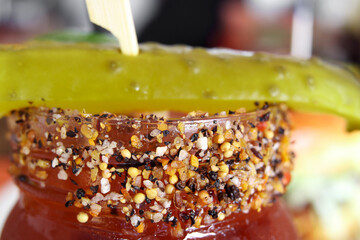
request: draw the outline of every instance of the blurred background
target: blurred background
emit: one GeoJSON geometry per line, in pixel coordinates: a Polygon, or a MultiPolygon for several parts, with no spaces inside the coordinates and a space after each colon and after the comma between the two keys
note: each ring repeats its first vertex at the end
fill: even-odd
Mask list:
{"type": "MultiPolygon", "coordinates": [[[[223,47],[251,51],[264,51],[283,54],[289,54],[299,57],[308,58],[314,55],[350,68],[355,74],[359,74],[360,56],[360,0],[195,0],[131,0],[132,8],[139,42],[155,41],[167,44],[176,44],[181,43],[194,46],[213,47],[223,47]]],[[[293,179],[286,197],[302,239],[360,239],[360,132],[344,133],[346,123],[341,119],[334,117],[325,121],[335,126],[331,135],[323,127],[324,119],[311,117],[314,121],[303,125],[305,121],[295,117],[294,123],[299,126],[294,135],[294,148],[298,156],[293,179]]],[[[39,35],[56,31],[69,30],[87,32],[104,32],[104,30],[90,23],[86,11],[85,0],[0,0],[0,43],[20,43],[39,35]]],[[[4,119],[1,123],[0,156],[7,156],[9,147],[4,138],[4,119]]],[[[0,182],[9,178],[4,170],[8,165],[6,157],[1,157],[0,162],[0,182]]]]}
{"type": "MultiPolygon", "coordinates": [[[[292,53],[303,56],[316,55],[331,60],[359,62],[360,58],[359,42],[360,36],[360,0],[212,0],[199,0],[195,1],[187,0],[131,0],[136,28],[140,42],[149,41],[156,41],[169,44],[182,43],[190,45],[210,47],[221,46],[245,50],[257,50],[275,52],[288,54],[292,53]]],[[[84,0],[0,0],[0,41],[4,43],[21,42],[40,34],[67,29],[86,31],[102,31],[89,22],[84,0]]]]}

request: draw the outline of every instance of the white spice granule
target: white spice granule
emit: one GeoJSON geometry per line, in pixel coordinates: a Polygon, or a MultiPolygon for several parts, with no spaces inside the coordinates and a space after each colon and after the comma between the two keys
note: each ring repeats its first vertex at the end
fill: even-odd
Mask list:
{"type": "Polygon", "coordinates": [[[208,144],[207,137],[201,137],[197,140],[196,145],[196,146],[198,149],[205,150],[208,148],[208,144]]]}
{"type": "Polygon", "coordinates": [[[111,187],[108,179],[104,178],[102,178],[101,181],[101,193],[105,194],[109,192],[111,187]]]}
{"type": "Polygon", "coordinates": [[[156,156],[160,157],[164,155],[167,149],[167,147],[165,146],[163,147],[157,147],[156,150],[156,156]]]}
{"type": "Polygon", "coordinates": [[[59,180],[67,180],[68,179],[68,175],[65,171],[64,169],[60,169],[60,170],[57,176],[59,180]]]}

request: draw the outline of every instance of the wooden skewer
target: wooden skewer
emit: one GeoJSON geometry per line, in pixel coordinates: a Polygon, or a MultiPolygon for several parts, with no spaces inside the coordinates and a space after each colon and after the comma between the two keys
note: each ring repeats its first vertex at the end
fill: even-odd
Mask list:
{"type": "Polygon", "coordinates": [[[94,23],[110,31],[119,41],[120,47],[122,52],[126,55],[136,56],[139,52],[139,48],[130,4],[129,0],[86,0],[86,2],[89,14],[90,20],[94,23]]]}

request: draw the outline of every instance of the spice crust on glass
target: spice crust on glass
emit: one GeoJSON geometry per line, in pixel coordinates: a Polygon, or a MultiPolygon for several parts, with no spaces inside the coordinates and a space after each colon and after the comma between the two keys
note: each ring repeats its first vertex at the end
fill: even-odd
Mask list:
{"type": "Polygon", "coordinates": [[[235,111],[223,112],[211,116],[204,112],[192,112],[184,117],[173,119],[158,118],[154,114],[135,118],[107,113],[92,115],[77,111],[54,108],[28,108],[12,112],[8,119],[10,130],[13,153],[11,172],[18,181],[35,189],[57,189],[57,199],[68,208],[75,208],[78,212],[76,221],[85,224],[101,216],[110,216],[125,220],[133,226],[134,231],[145,234],[148,229],[160,222],[167,223],[174,237],[181,237],[186,229],[190,227],[200,228],[217,221],[222,221],[235,212],[247,213],[252,209],[259,211],[273,202],[276,196],[283,194],[289,182],[293,165],[293,154],[289,151],[290,127],[286,105],[266,105],[251,112],[246,112],[242,109],[235,111]]]}

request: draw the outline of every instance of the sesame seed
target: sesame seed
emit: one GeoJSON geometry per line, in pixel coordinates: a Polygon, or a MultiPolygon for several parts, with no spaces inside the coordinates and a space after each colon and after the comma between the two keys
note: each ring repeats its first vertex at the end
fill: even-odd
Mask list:
{"type": "Polygon", "coordinates": [[[232,150],[228,150],[224,153],[224,157],[227,158],[229,158],[233,156],[233,151],[232,150]]]}
{"type": "Polygon", "coordinates": [[[214,136],[213,141],[218,144],[222,144],[225,140],[224,136],[221,134],[214,136]]]}
{"type": "Polygon", "coordinates": [[[168,129],[168,128],[167,124],[162,122],[163,123],[159,123],[158,125],[158,129],[161,131],[164,131],[168,129]]]}
{"type": "Polygon", "coordinates": [[[232,145],[228,142],[224,142],[220,147],[220,148],[222,152],[226,152],[226,151],[230,150],[231,146],[232,145]]]}
{"type": "Polygon", "coordinates": [[[55,158],[51,161],[51,165],[53,169],[54,168],[58,166],[59,162],[60,161],[56,158],[55,158]]]}
{"type": "Polygon", "coordinates": [[[104,162],[102,162],[102,164],[101,162],[99,166],[100,170],[103,170],[103,172],[106,168],[107,170],[108,164],[104,162]]]}
{"type": "Polygon", "coordinates": [[[223,164],[219,166],[220,171],[224,173],[229,173],[229,169],[228,165],[224,164],[223,164]]]}
{"type": "Polygon", "coordinates": [[[218,213],[218,218],[216,218],[220,221],[224,220],[225,218],[225,214],[221,212],[218,213]]]}
{"type": "Polygon", "coordinates": [[[139,204],[145,201],[145,195],[142,193],[137,193],[134,197],[134,199],[133,199],[136,204],[139,204]]]}
{"type": "Polygon", "coordinates": [[[89,219],[89,217],[87,213],[81,212],[79,214],[78,212],[77,219],[80,223],[86,223],[89,219]]]}
{"type": "Polygon", "coordinates": [[[129,150],[127,149],[122,149],[124,150],[120,150],[122,151],[120,152],[122,157],[125,158],[131,159],[129,158],[131,158],[131,154],[129,150]]]}
{"type": "Polygon", "coordinates": [[[158,193],[156,189],[154,188],[150,189],[147,189],[146,191],[146,195],[149,199],[153,200],[151,199],[155,199],[158,193]]]}
{"type": "Polygon", "coordinates": [[[97,178],[98,173],[98,169],[96,166],[90,170],[91,180],[93,182],[95,182],[97,178]]]}
{"type": "Polygon", "coordinates": [[[199,192],[199,198],[202,199],[206,200],[210,198],[210,197],[209,193],[205,190],[203,190],[199,192]]]}
{"type": "Polygon", "coordinates": [[[128,170],[128,175],[132,177],[133,178],[134,178],[140,174],[139,170],[138,169],[134,167],[130,167],[128,170]]]}

